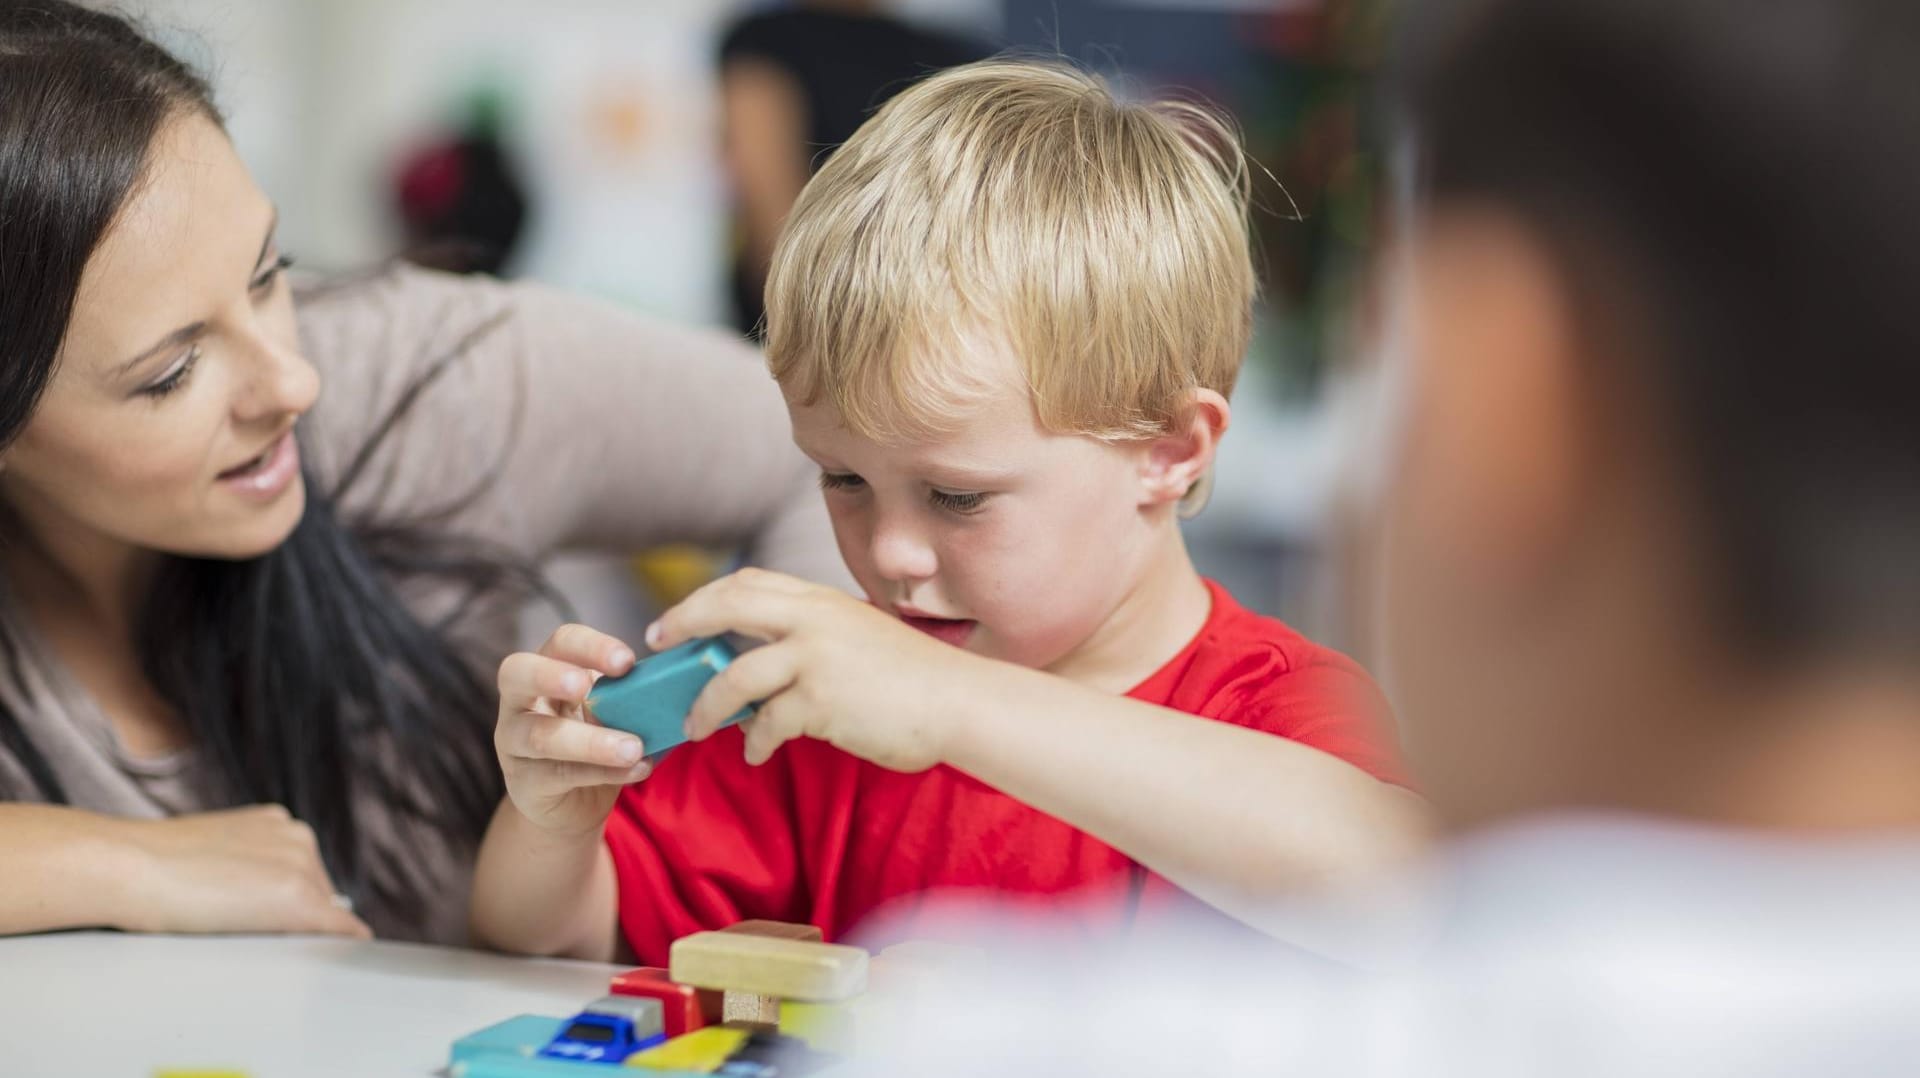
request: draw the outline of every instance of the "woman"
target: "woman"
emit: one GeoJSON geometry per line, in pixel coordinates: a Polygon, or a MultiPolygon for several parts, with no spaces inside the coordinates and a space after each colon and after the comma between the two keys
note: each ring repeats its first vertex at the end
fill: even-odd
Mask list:
{"type": "Polygon", "coordinates": [[[560,547],[626,549],[667,539],[752,544],[754,555],[817,575],[839,571],[804,463],[790,447],[779,395],[748,350],[534,289],[399,270],[294,300],[274,233],[275,211],[232,150],[204,82],[120,19],[54,0],[0,4],[0,666],[0,845],[11,885],[0,890],[0,934],[95,925],[150,932],[309,931],[455,941],[462,933],[472,850],[500,793],[489,743],[491,670],[514,645],[515,613],[534,591],[529,565],[560,547]]]}

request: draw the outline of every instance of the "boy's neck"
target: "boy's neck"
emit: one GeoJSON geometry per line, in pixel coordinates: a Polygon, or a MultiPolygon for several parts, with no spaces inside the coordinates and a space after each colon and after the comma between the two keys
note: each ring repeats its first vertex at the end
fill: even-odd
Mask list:
{"type": "Polygon", "coordinates": [[[1140,684],[1182,651],[1203,628],[1211,612],[1212,598],[1191,560],[1177,525],[1167,527],[1164,540],[1143,567],[1133,585],[1103,624],[1074,650],[1047,668],[1048,672],[1101,691],[1124,694],[1140,684]]]}

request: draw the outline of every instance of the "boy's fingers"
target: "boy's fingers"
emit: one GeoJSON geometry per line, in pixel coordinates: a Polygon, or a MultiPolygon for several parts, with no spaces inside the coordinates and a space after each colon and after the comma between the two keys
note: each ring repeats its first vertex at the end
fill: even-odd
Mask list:
{"type": "Polygon", "coordinates": [[[643,760],[632,765],[608,767],[582,763],[553,761],[536,761],[531,765],[541,770],[535,781],[557,795],[584,787],[611,785],[624,785],[640,781],[650,775],[653,766],[651,762],[643,760]]]}
{"type": "Polygon", "coordinates": [[[802,725],[796,713],[783,705],[779,696],[770,701],[752,718],[741,723],[745,733],[744,759],[751,767],[765,764],[780,746],[802,734],[802,725]]]}
{"type": "Polygon", "coordinates": [[[584,625],[568,623],[557,628],[540,648],[539,654],[591,670],[616,676],[625,673],[636,661],[633,650],[615,637],[584,625]]]}
{"type": "Polygon", "coordinates": [[[798,673],[793,650],[780,644],[772,644],[747,651],[734,660],[705,686],[691,708],[686,723],[687,734],[691,740],[702,740],[720,728],[726,720],[749,705],[772,697],[792,684],[798,673]]]}
{"type": "Polygon", "coordinates": [[[498,674],[498,688],[504,701],[529,701],[542,698],[558,703],[577,704],[583,702],[594,681],[589,672],[571,663],[538,654],[521,652],[511,655],[503,661],[498,674]]]}
{"type": "Polygon", "coordinates": [[[804,610],[808,593],[785,584],[770,584],[765,581],[774,574],[744,572],[707,584],[666,613],[647,630],[646,642],[652,649],[661,650],[695,638],[737,633],[768,641],[779,640],[790,633],[804,610]]]}
{"type": "Polygon", "coordinates": [[[502,722],[497,735],[498,747],[506,754],[523,759],[570,762],[625,771],[640,761],[645,749],[638,737],[575,719],[527,712],[518,716],[518,721],[502,722]]]}

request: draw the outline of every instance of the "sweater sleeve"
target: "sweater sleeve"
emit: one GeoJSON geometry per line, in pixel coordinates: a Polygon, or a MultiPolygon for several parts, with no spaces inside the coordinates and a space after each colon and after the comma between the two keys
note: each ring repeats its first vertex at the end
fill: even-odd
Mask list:
{"type": "Polygon", "coordinates": [[[541,286],[396,267],[367,280],[307,291],[299,307],[304,347],[323,375],[322,400],[309,418],[308,443],[317,473],[351,515],[380,522],[432,522],[452,532],[487,538],[534,562],[565,548],[625,552],[668,541],[737,547],[753,562],[837,585],[846,581],[808,462],[792,445],[784,403],[755,350],[727,334],[672,325],[541,286]]]}

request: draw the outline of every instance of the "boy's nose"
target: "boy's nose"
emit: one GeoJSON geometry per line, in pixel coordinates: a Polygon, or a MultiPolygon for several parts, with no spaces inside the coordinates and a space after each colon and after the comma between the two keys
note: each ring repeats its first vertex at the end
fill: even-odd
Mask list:
{"type": "Polygon", "coordinates": [[[931,546],[916,529],[882,522],[875,530],[871,544],[871,556],[875,571],[888,581],[908,581],[928,578],[934,575],[938,563],[931,546]]]}

